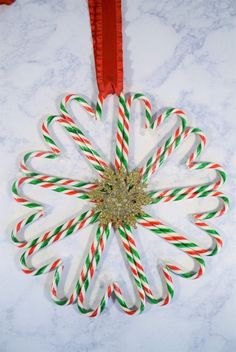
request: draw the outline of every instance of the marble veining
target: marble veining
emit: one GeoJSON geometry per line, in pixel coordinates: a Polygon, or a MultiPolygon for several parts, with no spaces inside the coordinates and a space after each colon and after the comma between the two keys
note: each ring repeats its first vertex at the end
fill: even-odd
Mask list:
{"type": "MultiPolygon", "coordinates": [[[[193,281],[174,277],[175,296],[172,302],[163,309],[150,304],[141,316],[131,317],[122,314],[112,299],[103,314],[94,320],[80,315],[75,307],[57,307],[50,299],[48,292],[51,276],[28,277],[19,270],[19,251],[10,243],[10,230],[14,223],[28,211],[13,201],[10,191],[11,183],[19,174],[18,163],[20,155],[29,150],[45,149],[40,133],[40,124],[47,115],[57,113],[60,100],[66,93],[78,93],[92,101],[96,100],[97,92],[87,2],[80,0],[17,0],[11,7],[0,6],[0,156],[2,166],[0,170],[0,191],[1,201],[0,224],[1,231],[0,244],[0,279],[1,283],[0,302],[0,352],[30,351],[61,352],[149,351],[170,352],[232,352],[236,350],[235,318],[236,314],[235,207],[236,145],[235,93],[236,89],[236,2],[232,0],[217,1],[211,0],[123,0],[124,54],[124,70],[125,92],[143,92],[150,98],[154,111],[167,106],[179,107],[186,111],[190,125],[200,127],[208,137],[208,143],[201,159],[222,163],[228,174],[228,180],[222,189],[232,199],[229,214],[211,221],[224,238],[224,247],[216,257],[208,258],[206,272],[201,279],[193,281]]],[[[109,280],[118,280],[131,302],[135,302],[135,297],[119,243],[114,235],[108,246],[90,293],[90,302],[96,302],[97,295],[109,280]]],[[[24,190],[29,196],[45,204],[48,217],[32,225],[26,232],[26,237],[30,238],[87,206],[79,201],[26,185],[24,190]]],[[[47,249],[33,258],[33,264],[37,265],[59,254],[65,259],[67,277],[65,281],[65,292],[69,292],[89,242],[94,236],[95,226],[75,237],[47,249]]],[[[104,106],[104,122],[93,122],[73,104],[73,111],[100,152],[110,161],[114,156],[114,148],[116,109],[117,100],[110,96],[104,106]]],[[[49,173],[87,179],[97,177],[59,126],[54,128],[55,134],[61,142],[64,153],[57,161],[35,161],[34,166],[49,173]]],[[[209,239],[191,225],[187,215],[205,207],[209,209],[217,205],[211,198],[158,207],[153,214],[164,220],[178,230],[204,245],[209,244],[209,239]]],[[[184,264],[186,258],[175,249],[153,237],[151,233],[140,231],[137,235],[137,242],[143,257],[143,262],[154,290],[161,290],[161,284],[156,265],[166,258],[174,258],[184,264]]],[[[183,158],[191,144],[191,140],[176,152],[173,158],[152,180],[152,184],[161,189],[169,186],[194,184],[210,180],[215,176],[208,172],[191,172],[183,168],[183,158]]],[[[154,132],[144,132],[141,118],[142,110],[138,105],[134,106],[131,133],[132,143],[130,161],[131,167],[141,164],[145,156],[163,137],[170,126],[154,132]]]]}

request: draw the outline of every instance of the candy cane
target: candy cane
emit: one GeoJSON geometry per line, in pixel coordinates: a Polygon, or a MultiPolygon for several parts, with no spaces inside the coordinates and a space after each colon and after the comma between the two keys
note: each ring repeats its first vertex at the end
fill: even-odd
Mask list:
{"type": "Polygon", "coordinates": [[[24,155],[20,162],[20,168],[23,174],[27,176],[31,177],[37,180],[50,183],[59,185],[70,188],[82,189],[89,190],[94,189],[95,185],[95,183],[87,182],[75,179],[60,177],[53,175],[48,175],[43,173],[37,172],[28,165],[30,163],[31,159],[38,158],[47,158],[52,159],[59,156],[55,154],[50,152],[44,151],[31,151],[33,152],[29,152],[24,155]]]}
{"type": "Polygon", "coordinates": [[[155,173],[157,170],[172,153],[179,144],[179,142],[185,130],[187,121],[185,114],[182,110],[170,108],[165,111],[156,119],[151,127],[152,129],[159,127],[161,123],[162,123],[168,118],[173,115],[178,117],[180,120],[180,125],[165,142],[161,147],[157,148],[156,152],[148,159],[145,165],[141,168],[140,173],[142,176],[143,182],[147,182],[151,175],[155,173]]]}
{"type": "Polygon", "coordinates": [[[38,268],[30,267],[27,261],[32,255],[56,242],[57,242],[73,234],[88,225],[97,221],[97,214],[91,211],[85,218],[83,213],[82,216],[82,220],[80,215],[76,222],[74,219],[69,220],[69,226],[68,222],[52,230],[48,234],[48,232],[35,241],[32,242],[30,246],[25,250],[21,256],[20,261],[21,267],[23,272],[27,274],[33,275],[35,276],[43,274],[51,271],[62,265],[62,260],[59,258],[55,260],[51,263],[49,263],[38,268]],[[72,220],[73,222],[75,223],[71,224],[72,220]]]}
{"type": "Polygon", "coordinates": [[[167,294],[163,297],[158,297],[160,298],[155,297],[151,289],[142,264],[141,265],[141,260],[130,226],[126,225],[127,226],[119,226],[118,230],[122,239],[127,258],[130,264],[132,274],[139,290],[141,284],[142,289],[140,293],[140,297],[143,303],[143,310],[145,301],[143,296],[146,295],[152,304],[164,305],[172,299],[173,295],[173,286],[172,279],[168,276],[165,275],[165,269],[163,269],[163,274],[167,289],[167,294]]]}
{"type": "MultiPolygon", "coordinates": [[[[98,153],[93,147],[91,143],[85,136],[83,133],[77,126],[70,115],[68,111],[67,105],[72,101],[74,100],[81,106],[91,115],[96,117],[94,109],[90,106],[86,100],[80,96],[74,95],[67,95],[62,101],[60,107],[61,112],[63,116],[69,123],[71,127],[73,126],[75,130],[76,135],[74,138],[72,134],[72,137],[79,143],[80,147],[82,150],[87,149],[84,147],[87,147],[98,163],[104,166],[104,161],[103,161],[98,153]]],[[[74,132],[70,130],[71,134],[72,133],[74,132]]],[[[93,161],[93,159],[90,160],[93,161]]]]}
{"type": "Polygon", "coordinates": [[[60,185],[56,184],[58,183],[45,181],[41,179],[36,179],[33,177],[22,177],[16,181],[13,188],[13,193],[15,196],[16,201],[19,201],[18,194],[19,196],[18,188],[24,184],[38,185],[43,188],[45,189],[49,189],[59,193],[67,195],[76,197],[77,198],[85,200],[89,200],[90,199],[89,194],[88,192],[81,190],[73,190],[69,188],[62,185],[60,185]]]}
{"type": "MultiPolygon", "coordinates": [[[[194,243],[189,241],[182,235],[177,234],[174,230],[166,226],[161,222],[152,218],[152,217],[146,214],[138,217],[138,223],[144,227],[150,230],[159,236],[175,246],[180,249],[187,254],[198,264],[198,268],[195,270],[187,270],[178,266],[175,266],[172,271],[176,274],[182,277],[195,279],[200,277],[204,273],[205,267],[205,262],[201,256],[202,252],[205,252],[205,249],[198,248],[194,243]]],[[[170,269],[169,263],[167,268],[170,269]]]]}
{"type": "MultiPolygon", "coordinates": [[[[190,169],[198,170],[203,169],[207,169],[214,170],[217,174],[218,177],[216,181],[212,183],[201,185],[186,187],[176,187],[176,188],[159,191],[154,191],[149,193],[152,198],[154,198],[154,203],[157,203],[161,201],[167,202],[172,200],[191,199],[195,197],[207,196],[212,194],[216,190],[223,185],[226,179],[226,174],[222,166],[216,163],[208,162],[196,162],[195,160],[202,152],[204,148],[206,143],[206,139],[204,135],[200,129],[192,128],[186,128],[184,132],[179,138],[177,142],[177,146],[192,134],[195,135],[199,138],[199,142],[195,149],[187,158],[186,162],[186,166],[190,169]]],[[[165,155],[160,164],[165,160],[165,155]]],[[[164,153],[167,155],[168,151],[164,153]]]]}
{"type": "Polygon", "coordinates": [[[128,167],[128,162],[129,140],[129,116],[127,112],[126,103],[125,98],[123,92],[119,97],[118,118],[117,124],[116,141],[116,145],[115,149],[116,153],[115,158],[115,166],[118,171],[121,167],[124,167],[127,171],[128,167]]]}

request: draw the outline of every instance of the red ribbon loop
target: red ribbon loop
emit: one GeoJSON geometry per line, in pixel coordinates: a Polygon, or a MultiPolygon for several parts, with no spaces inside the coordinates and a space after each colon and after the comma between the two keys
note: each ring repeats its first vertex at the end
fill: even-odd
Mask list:
{"type": "Polygon", "coordinates": [[[119,95],[123,89],[123,64],[122,41],[122,25],[121,4],[121,0],[88,0],[91,26],[93,41],[93,45],[98,89],[101,96],[105,97],[110,94],[115,94],[119,95]]]}

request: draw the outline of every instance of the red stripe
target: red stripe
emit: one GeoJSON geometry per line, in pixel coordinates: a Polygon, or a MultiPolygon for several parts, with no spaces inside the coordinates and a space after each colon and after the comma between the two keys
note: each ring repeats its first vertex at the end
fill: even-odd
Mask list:
{"type": "Polygon", "coordinates": [[[27,167],[22,163],[20,163],[20,167],[24,170],[27,170],[27,167]]]}
{"type": "Polygon", "coordinates": [[[184,111],[183,111],[179,109],[177,110],[175,110],[174,113],[177,114],[183,114],[184,115],[185,114],[184,111]]]}
{"type": "Polygon", "coordinates": [[[123,119],[124,121],[124,113],[122,109],[121,108],[120,106],[119,108],[119,114],[123,119]]]}
{"type": "Polygon", "coordinates": [[[142,265],[135,261],[135,263],[138,269],[142,271],[144,271],[144,269],[142,265]]]}
{"type": "Polygon", "coordinates": [[[150,111],[151,109],[151,105],[149,101],[148,100],[144,100],[145,104],[148,108],[150,111]]]}
{"type": "Polygon", "coordinates": [[[188,194],[188,199],[191,199],[198,196],[198,193],[195,192],[193,193],[189,195],[188,194]]]}
{"type": "Polygon", "coordinates": [[[82,292],[80,292],[80,295],[79,293],[78,297],[81,303],[83,303],[84,299],[83,294],[82,296],[82,292]]]}
{"type": "Polygon", "coordinates": [[[81,229],[84,225],[86,222],[88,218],[86,218],[80,222],[78,229],[81,229]]]}
{"type": "Polygon", "coordinates": [[[120,294],[121,295],[122,294],[120,289],[114,282],[114,290],[120,294]]]}
{"type": "Polygon", "coordinates": [[[145,292],[151,295],[152,295],[152,293],[151,289],[144,286],[143,289],[144,287],[145,292]]]}
{"type": "Polygon", "coordinates": [[[98,308],[94,311],[92,312],[94,313],[90,314],[90,317],[94,317],[97,316],[98,308]]]}
{"type": "Polygon", "coordinates": [[[132,237],[131,237],[126,233],[128,241],[134,245],[135,247],[135,243],[132,237]]]}
{"type": "Polygon", "coordinates": [[[180,129],[178,128],[175,133],[175,138],[177,138],[178,137],[180,133],[180,129]]]}
{"type": "Polygon", "coordinates": [[[43,122],[41,129],[42,128],[43,131],[48,134],[48,130],[43,122]]]}
{"type": "Polygon", "coordinates": [[[51,150],[55,153],[60,153],[60,149],[53,147],[51,147],[51,150]]]}
{"type": "Polygon", "coordinates": [[[196,278],[196,279],[200,277],[203,273],[203,271],[201,267],[200,268],[198,274],[196,278]]]}
{"type": "Polygon", "coordinates": [[[176,267],[178,266],[170,265],[168,263],[168,268],[172,270],[179,271],[180,271],[180,268],[176,267]]]}
{"type": "Polygon", "coordinates": [[[115,166],[118,171],[120,167],[120,165],[117,160],[116,158],[115,160],[115,166]]]}
{"type": "Polygon", "coordinates": [[[128,132],[129,130],[129,124],[126,118],[124,121],[124,127],[125,127],[128,132]]]}
{"type": "Polygon", "coordinates": [[[112,292],[112,290],[111,286],[108,286],[107,293],[108,297],[110,297],[112,292]]]}
{"type": "Polygon", "coordinates": [[[222,167],[218,164],[216,163],[210,166],[211,169],[219,168],[222,167]]]}
{"type": "MultiPolygon", "coordinates": [[[[221,183],[221,180],[220,180],[216,182],[213,188],[213,189],[217,189],[221,183]]],[[[220,195],[220,192],[219,193],[220,195]]],[[[215,195],[215,194],[214,193],[214,195],[215,195]]]]}
{"type": "Polygon", "coordinates": [[[136,276],[137,276],[137,271],[133,268],[131,268],[132,273],[136,276]]]}
{"type": "Polygon", "coordinates": [[[220,238],[216,237],[215,239],[217,243],[221,246],[223,246],[223,242],[220,238]]]}
{"type": "Polygon", "coordinates": [[[158,221],[156,221],[150,220],[152,221],[148,220],[147,219],[148,222],[143,223],[145,222],[141,222],[139,223],[145,227],[149,227],[157,225],[162,225],[162,223],[158,221]]]}
{"type": "Polygon", "coordinates": [[[26,202],[27,202],[27,200],[23,198],[15,198],[16,201],[21,203],[26,202]]]}
{"type": "Polygon", "coordinates": [[[94,114],[94,112],[93,108],[85,106],[87,107],[85,107],[86,111],[88,111],[90,113],[94,114]]]}
{"type": "Polygon", "coordinates": [[[23,272],[27,274],[29,274],[33,272],[35,270],[31,269],[22,269],[23,272]]]}
{"type": "Polygon", "coordinates": [[[169,156],[172,152],[174,148],[173,147],[173,143],[168,150],[168,154],[169,156]]]}
{"type": "Polygon", "coordinates": [[[82,137],[79,135],[72,135],[72,137],[73,139],[82,143],[91,145],[91,144],[87,139],[82,137]]]}
{"type": "Polygon", "coordinates": [[[83,269],[80,276],[81,276],[82,283],[85,279],[85,275],[83,269]]]}
{"type": "Polygon", "coordinates": [[[170,196],[166,197],[166,199],[164,199],[164,202],[168,202],[172,200],[175,196],[170,196]]]}
{"type": "Polygon", "coordinates": [[[163,273],[166,279],[172,283],[172,281],[173,283],[172,278],[167,272],[163,271],[163,273]]]}
{"type": "Polygon", "coordinates": [[[165,194],[169,192],[169,190],[166,190],[161,193],[160,194],[158,197],[162,197],[166,195],[165,194]]]}
{"type": "Polygon", "coordinates": [[[61,237],[62,236],[62,232],[60,232],[53,238],[53,242],[54,242],[58,241],[61,237]]]}
{"type": "Polygon", "coordinates": [[[65,103],[69,102],[67,101],[75,94],[70,94],[66,96],[65,99],[65,103]]]}
{"type": "Polygon", "coordinates": [[[128,150],[126,146],[123,144],[123,152],[127,155],[128,154],[128,150]]]}
{"type": "Polygon", "coordinates": [[[73,181],[71,180],[65,180],[67,181],[63,181],[62,185],[67,185],[71,183],[73,183],[73,181]]]}
{"type": "Polygon", "coordinates": [[[37,152],[35,155],[35,157],[41,157],[43,155],[48,154],[48,152],[37,152]]]}
{"type": "Polygon", "coordinates": [[[23,242],[25,243],[15,244],[20,248],[24,248],[27,244],[27,242],[23,242]]]}
{"type": "Polygon", "coordinates": [[[44,181],[49,178],[50,178],[50,176],[44,175],[45,176],[41,176],[40,175],[39,180],[44,181]]]}
{"type": "Polygon", "coordinates": [[[126,250],[127,251],[130,253],[130,247],[125,243],[123,243],[124,247],[126,250]]]}
{"type": "Polygon", "coordinates": [[[76,191],[71,190],[66,192],[67,195],[71,195],[78,194],[78,192],[76,191]]]}
{"type": "Polygon", "coordinates": [[[208,227],[208,225],[206,223],[202,222],[196,222],[194,223],[198,226],[204,227],[208,227]]]}
{"type": "Polygon", "coordinates": [[[37,245],[33,245],[35,246],[32,246],[29,250],[28,254],[30,255],[33,254],[34,250],[35,251],[37,245]]]}
{"type": "Polygon", "coordinates": [[[94,255],[95,251],[94,243],[92,243],[91,248],[92,257],[94,255]]]}
{"type": "Polygon", "coordinates": [[[191,191],[196,187],[189,187],[184,194],[188,195],[186,194],[191,193],[191,191]]]}
{"type": "Polygon", "coordinates": [[[89,269],[90,273],[91,278],[92,277],[94,273],[94,268],[92,264],[89,269]]]}
{"type": "Polygon", "coordinates": [[[139,296],[143,302],[144,298],[145,300],[145,295],[141,292],[139,290],[139,296]]]}
{"type": "Polygon", "coordinates": [[[44,188],[49,188],[54,186],[54,184],[50,183],[45,183],[47,184],[39,185],[44,188]]]}
{"type": "Polygon", "coordinates": [[[197,250],[199,249],[195,249],[193,250],[189,250],[186,252],[190,255],[194,256],[196,254],[203,254],[209,251],[206,249],[201,249],[197,250]]]}
{"type": "Polygon", "coordinates": [[[59,259],[55,261],[52,265],[50,269],[50,271],[55,269],[57,267],[61,260],[59,259]]]}
{"type": "Polygon", "coordinates": [[[19,222],[16,226],[16,232],[18,232],[21,228],[21,227],[23,220],[19,222]]]}
{"type": "Polygon", "coordinates": [[[72,304],[74,300],[74,295],[72,294],[69,301],[69,304],[72,304]]]}
{"type": "Polygon", "coordinates": [[[122,146],[123,141],[122,137],[121,137],[119,132],[118,131],[116,137],[118,141],[121,145],[122,146]]]}
{"type": "Polygon", "coordinates": [[[49,231],[45,233],[43,237],[41,242],[42,242],[47,239],[50,232],[51,231],[49,231]]]}
{"type": "Polygon", "coordinates": [[[76,218],[71,219],[67,224],[66,229],[70,228],[72,225],[75,219],[76,218]]]}
{"type": "Polygon", "coordinates": [[[128,315],[132,315],[136,313],[137,309],[129,311],[125,311],[128,315]]]}
{"type": "Polygon", "coordinates": [[[156,123],[158,127],[162,121],[163,115],[163,114],[159,116],[156,121],[158,121],[156,123]]]}
{"type": "Polygon", "coordinates": [[[99,164],[102,166],[107,167],[107,163],[102,160],[99,160],[99,164]]]}
{"type": "Polygon", "coordinates": [[[201,218],[202,214],[200,213],[201,214],[196,214],[194,215],[195,219],[197,219],[201,218]]]}
{"type": "Polygon", "coordinates": [[[93,161],[97,161],[97,160],[94,156],[88,155],[86,154],[87,159],[93,161]]]}
{"type": "Polygon", "coordinates": [[[29,177],[23,177],[19,179],[18,184],[19,186],[23,184],[25,181],[29,179],[29,177]]]}
{"type": "Polygon", "coordinates": [[[169,294],[165,299],[162,305],[167,305],[168,304],[170,299],[169,298],[169,294]]]}
{"type": "Polygon", "coordinates": [[[102,252],[104,249],[104,242],[102,237],[100,240],[100,245],[102,252]]]}
{"type": "Polygon", "coordinates": [[[171,241],[175,241],[176,240],[177,241],[182,240],[186,240],[186,238],[182,236],[177,236],[179,235],[175,236],[169,236],[165,237],[166,240],[171,241]]]}
{"type": "Polygon", "coordinates": [[[205,146],[206,143],[206,139],[205,136],[201,135],[200,134],[200,138],[203,142],[205,146]]]}

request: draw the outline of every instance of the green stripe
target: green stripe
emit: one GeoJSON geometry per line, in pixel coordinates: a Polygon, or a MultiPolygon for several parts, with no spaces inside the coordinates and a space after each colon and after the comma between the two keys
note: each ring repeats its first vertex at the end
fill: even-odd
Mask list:
{"type": "Polygon", "coordinates": [[[167,283],[166,282],[167,288],[167,289],[172,298],[173,298],[174,294],[174,291],[172,287],[167,283]]]}
{"type": "Polygon", "coordinates": [[[45,265],[43,266],[37,270],[34,274],[36,276],[40,275],[44,273],[48,267],[48,265],[45,265]]]}
{"type": "Polygon", "coordinates": [[[72,100],[75,100],[78,102],[81,102],[86,104],[89,105],[87,101],[83,98],[81,97],[77,97],[72,100]]]}
{"type": "Polygon", "coordinates": [[[63,112],[67,113],[67,111],[62,103],[60,104],[60,108],[63,112]]]}
{"type": "Polygon", "coordinates": [[[46,142],[47,142],[54,145],[55,146],[56,146],[55,142],[49,137],[45,135],[43,135],[44,138],[46,142]]]}

